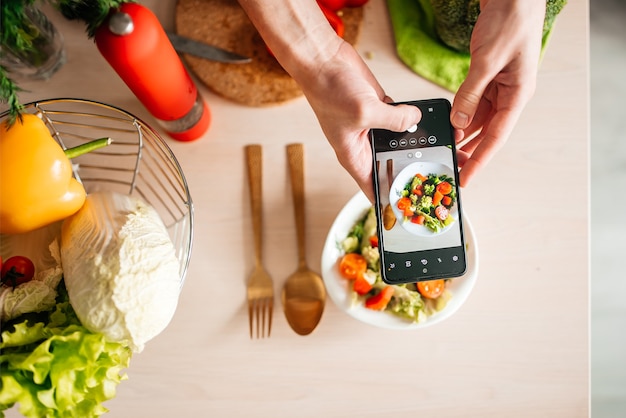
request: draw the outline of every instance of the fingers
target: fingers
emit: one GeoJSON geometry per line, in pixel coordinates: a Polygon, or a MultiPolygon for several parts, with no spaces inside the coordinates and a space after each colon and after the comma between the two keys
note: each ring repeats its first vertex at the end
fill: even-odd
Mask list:
{"type": "Polygon", "coordinates": [[[485,77],[484,73],[482,74],[478,71],[473,71],[475,67],[471,67],[465,80],[462,84],[455,95],[451,111],[451,122],[454,128],[464,130],[469,127],[473,120],[490,81],[489,77],[485,77]]]}
{"type": "Polygon", "coordinates": [[[373,127],[373,128],[384,129],[396,132],[401,132],[405,131],[417,123],[421,120],[421,111],[416,106],[408,105],[391,105],[383,103],[379,105],[371,108],[373,111],[366,125],[373,127]]]}

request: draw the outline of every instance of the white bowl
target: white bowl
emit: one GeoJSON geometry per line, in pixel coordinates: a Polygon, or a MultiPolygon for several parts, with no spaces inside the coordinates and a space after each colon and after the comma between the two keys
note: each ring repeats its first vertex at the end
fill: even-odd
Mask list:
{"type": "Polygon", "coordinates": [[[463,219],[464,233],[467,255],[467,271],[463,276],[449,280],[447,288],[452,295],[445,308],[420,323],[411,322],[387,312],[376,311],[366,308],[362,305],[352,306],[348,290],[349,282],[341,277],[338,271],[338,261],[344,253],[340,244],[355,224],[364,216],[372,205],[361,191],[351,198],[338,215],[330,229],[323,249],[321,263],[322,275],[328,294],[334,303],[352,317],[365,323],[378,327],[390,329],[408,330],[419,329],[436,324],[452,316],[465,303],[473,288],[478,276],[478,250],[473,229],[466,214],[463,219]]]}

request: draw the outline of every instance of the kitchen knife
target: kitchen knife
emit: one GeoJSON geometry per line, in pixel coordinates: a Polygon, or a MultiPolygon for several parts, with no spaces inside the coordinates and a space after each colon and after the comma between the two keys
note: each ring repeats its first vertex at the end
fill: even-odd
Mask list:
{"type": "Polygon", "coordinates": [[[190,54],[199,57],[214,61],[228,63],[250,63],[252,59],[220,48],[197,41],[169,32],[167,32],[167,36],[177,52],[190,54]]]}

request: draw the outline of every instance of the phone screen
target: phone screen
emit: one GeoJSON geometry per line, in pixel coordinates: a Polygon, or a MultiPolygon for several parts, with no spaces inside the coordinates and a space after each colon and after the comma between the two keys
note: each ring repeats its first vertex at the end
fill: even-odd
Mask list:
{"type": "Polygon", "coordinates": [[[450,123],[450,104],[445,98],[405,103],[418,106],[422,112],[422,118],[417,127],[405,132],[396,132],[375,129],[370,131],[374,160],[374,177],[382,278],[385,282],[393,284],[457,277],[465,272],[466,266],[462,216],[453,130],[450,123]]]}

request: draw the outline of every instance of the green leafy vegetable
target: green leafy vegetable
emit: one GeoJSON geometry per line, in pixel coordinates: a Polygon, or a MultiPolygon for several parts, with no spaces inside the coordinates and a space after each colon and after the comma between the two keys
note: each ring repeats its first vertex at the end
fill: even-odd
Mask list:
{"type": "Polygon", "coordinates": [[[107,341],[102,334],[91,333],[81,325],[69,302],[63,282],[59,286],[59,295],[54,310],[45,313],[27,314],[3,324],[0,346],[0,412],[19,404],[19,412],[27,417],[88,417],[100,415],[108,411],[101,403],[115,396],[117,384],[127,376],[122,371],[128,367],[131,356],[131,349],[123,344],[107,341]]]}

